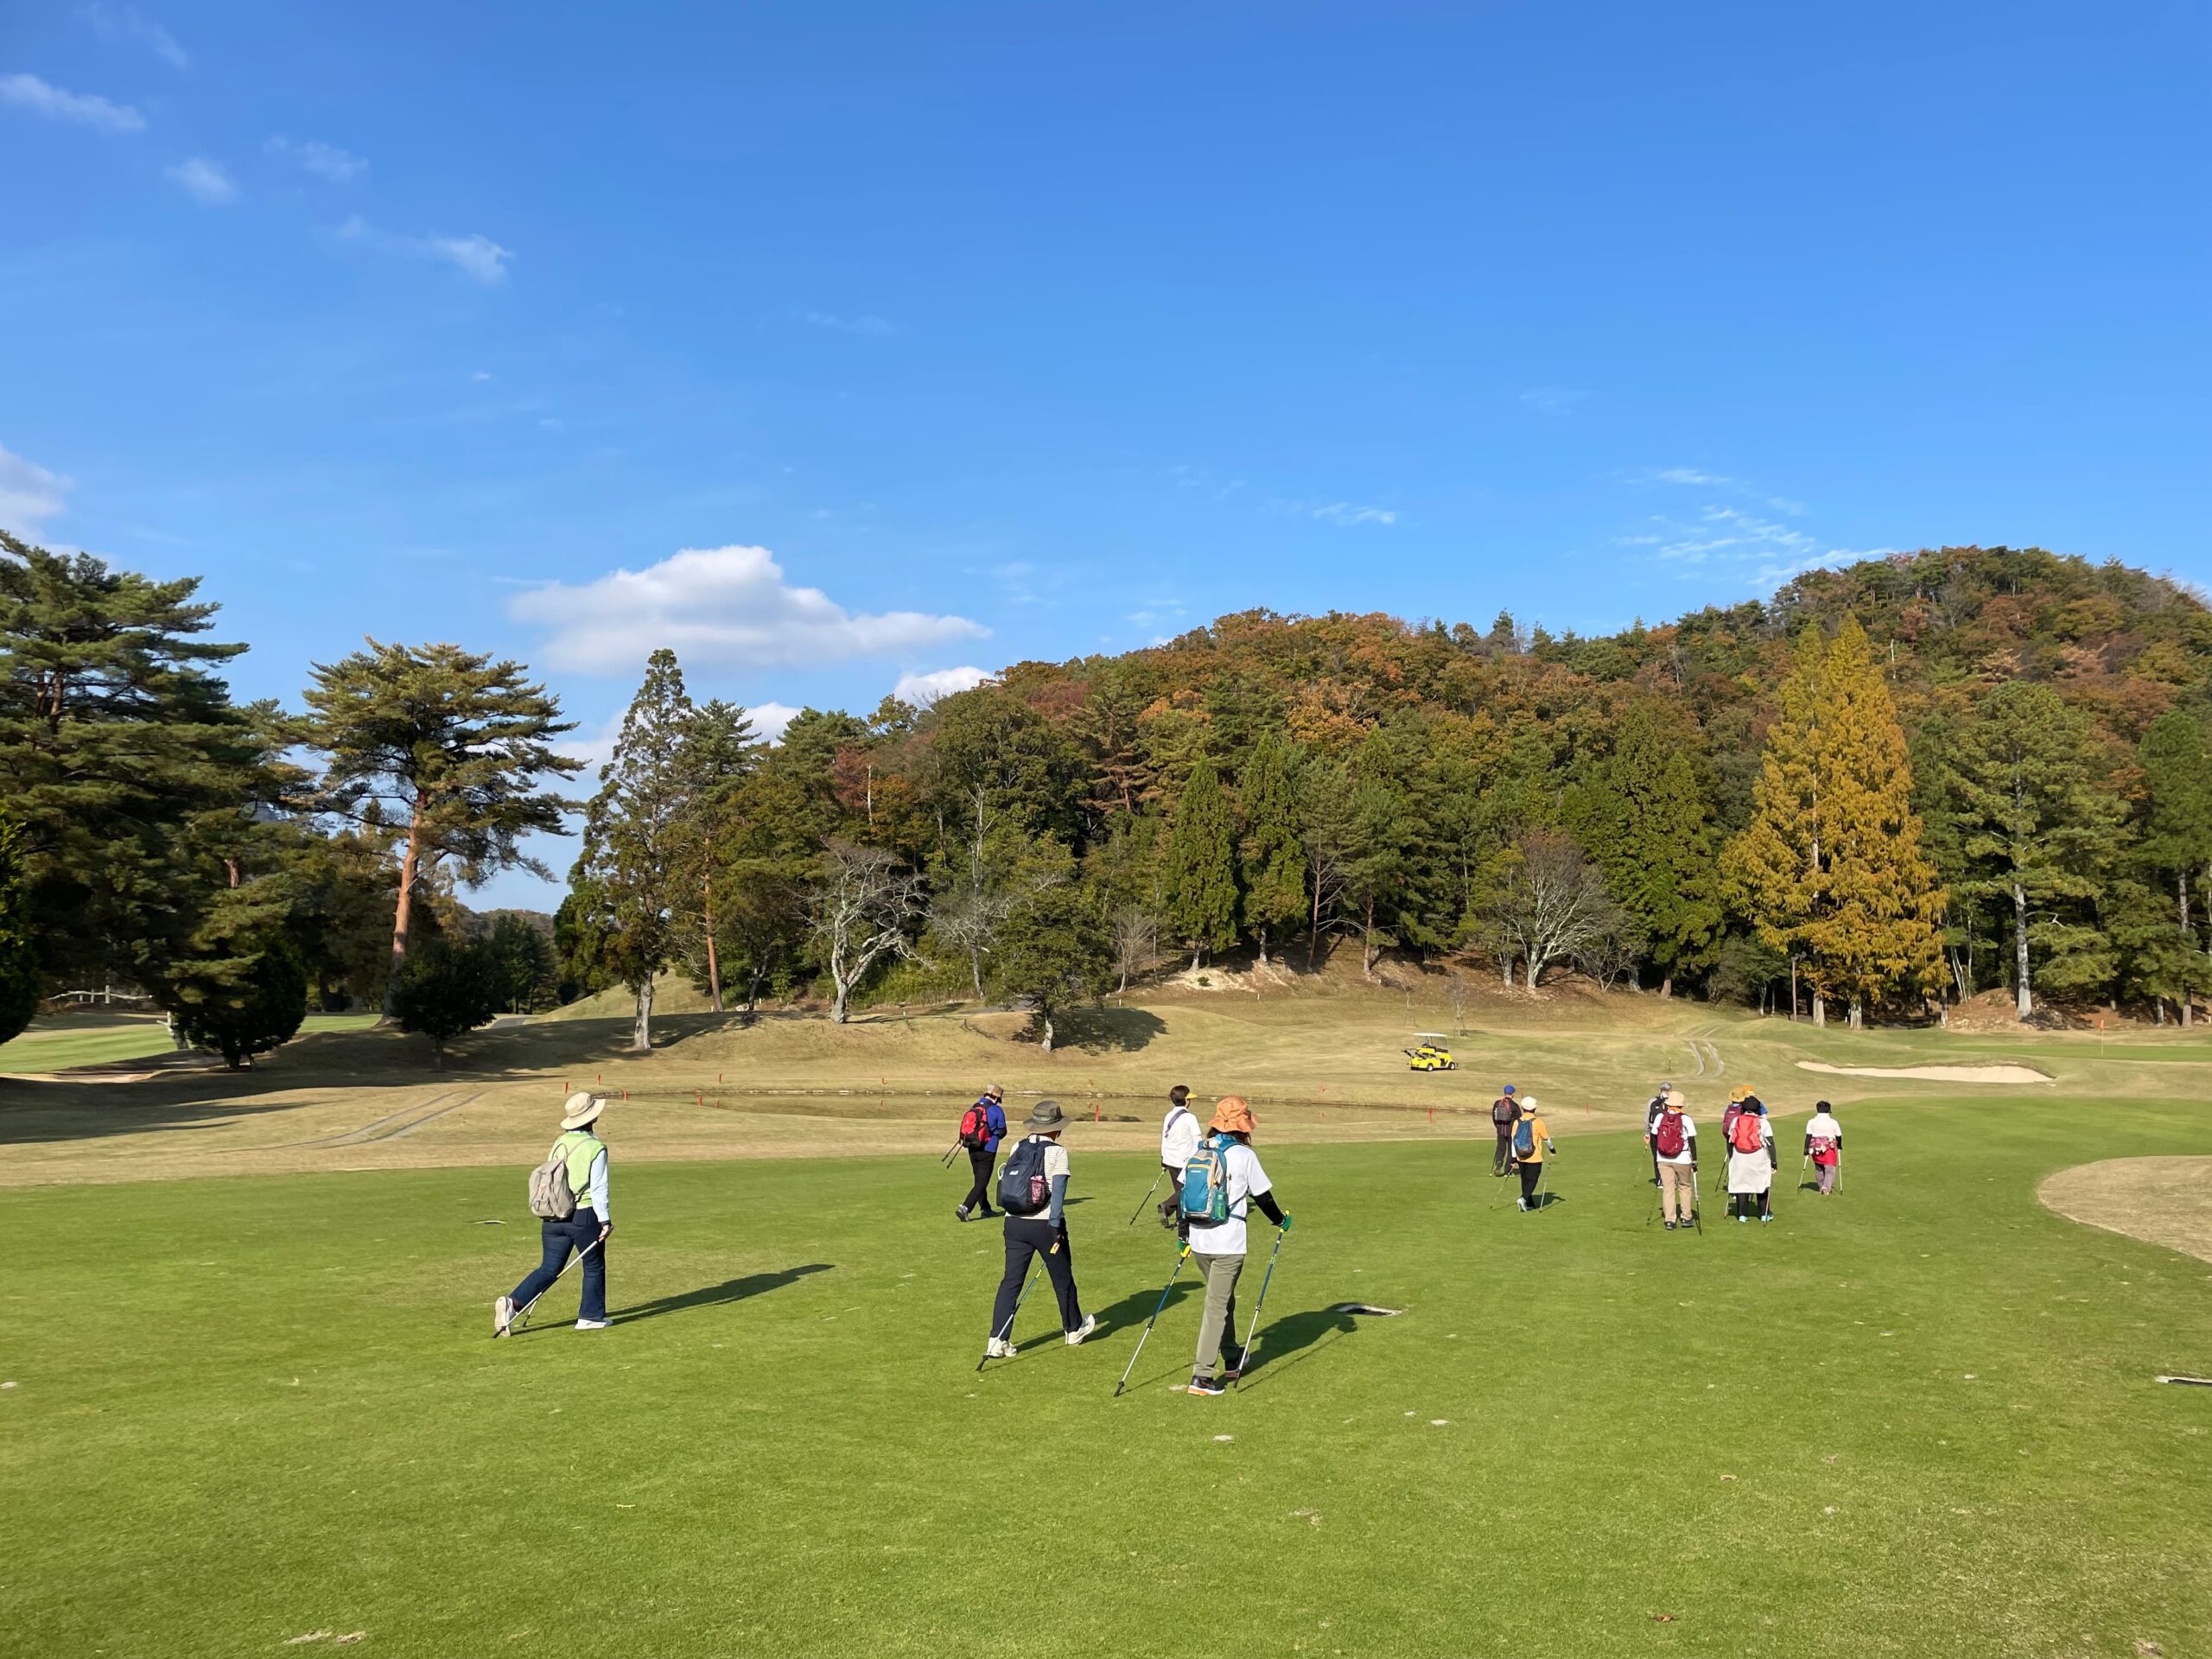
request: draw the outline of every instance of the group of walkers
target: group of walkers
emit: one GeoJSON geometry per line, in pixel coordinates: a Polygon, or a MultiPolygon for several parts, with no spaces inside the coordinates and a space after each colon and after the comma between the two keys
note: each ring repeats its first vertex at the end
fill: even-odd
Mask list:
{"type": "MultiPolygon", "coordinates": [[[[1172,1089],[1160,1137],[1160,1176],[1171,1188],[1156,1213],[1182,1244],[1176,1270],[1192,1259],[1205,1286],[1190,1393],[1217,1395],[1242,1375],[1250,1356],[1236,1339],[1236,1287],[1249,1254],[1249,1214],[1255,1208],[1285,1234],[1291,1224],[1251,1144],[1257,1122],[1249,1102],[1236,1095],[1221,1098],[1203,1127],[1181,1084],[1172,1089]]],[[[956,1148],[969,1152],[972,1185],[956,1217],[1003,1217],[1005,1255],[984,1359],[1013,1356],[1012,1326],[1038,1259],[1053,1286],[1065,1343],[1079,1346],[1097,1327],[1081,1306],[1065,1215],[1071,1160],[1060,1138],[1071,1122],[1057,1101],[1040,1099],[1028,1114],[1001,1171],[998,1154],[1009,1132],[1002,1087],[993,1084],[962,1117],[956,1148]]],[[[601,1123],[607,1098],[586,1090],[564,1101],[559,1139],[530,1179],[530,1207],[541,1219],[542,1262],[494,1305],[494,1337],[507,1337],[571,1265],[582,1265],[578,1331],[607,1329],[606,1246],[611,1236],[609,1158],[601,1123]]],[[[1748,1087],[1734,1088],[1720,1122],[1729,1211],[1738,1223],[1773,1221],[1772,1189],[1779,1162],[1769,1109],[1748,1087]]],[[[1664,1082],[1645,1107],[1644,1137],[1666,1230],[1688,1229],[1699,1220],[1698,1133],[1681,1091],[1664,1082]]],[[[1508,1084],[1493,1106],[1495,1177],[1519,1176],[1521,1211],[1541,1208],[1554,1145],[1536,1101],[1508,1084]]],[[[1803,1154],[1822,1197],[1840,1190],[1842,1128],[1824,1100],[1804,1127],[1803,1154]]]]}

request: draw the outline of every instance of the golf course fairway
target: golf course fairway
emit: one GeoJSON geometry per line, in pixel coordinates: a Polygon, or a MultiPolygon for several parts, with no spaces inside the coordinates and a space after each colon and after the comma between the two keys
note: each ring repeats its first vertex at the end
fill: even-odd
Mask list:
{"type": "MultiPolygon", "coordinates": [[[[2158,1385],[2156,1374],[2212,1370],[2212,1265],[2050,1214],[2034,1196],[2051,1172],[2094,1159],[2205,1152],[2205,1109],[2179,1101],[2084,1104],[2044,1090],[1969,1101],[1892,1099],[1849,1109],[1845,1192],[1827,1201],[1793,1191],[1801,1115],[1783,1116],[1775,1224],[1726,1224],[1707,1155],[1704,1236],[1662,1232],[1632,1135],[1562,1141],[1544,1211],[1516,1214],[1478,1144],[1304,1145],[1260,1148],[1294,1223],[1266,1305],[1255,1371],[1226,1398],[1185,1395],[1198,1305],[1187,1272],[1121,1399],[1112,1390],[1174,1260],[1153,1219],[1126,1224],[1154,1166],[1142,1154],[1089,1151],[1074,1128],[1073,1260],[1098,1336],[1067,1350],[1042,1293],[1022,1309],[1020,1357],[976,1372],[999,1264],[998,1227],[952,1219],[964,1178],[922,1156],[637,1165],[618,1170],[608,1332],[575,1333],[574,1274],[516,1339],[491,1340],[490,1302],[537,1259],[520,1167],[273,1176],[10,1192],[12,1268],[0,1285],[0,1535],[8,1565],[0,1653],[177,1656],[310,1652],[359,1631],[365,1654],[683,1656],[1350,1655],[2183,1655],[2212,1651],[2212,1390],[2158,1385]],[[1394,1319],[1332,1313],[1347,1300],[1405,1309],[1394,1319]]],[[[1255,1224],[1246,1310],[1274,1230],[1255,1224]]]]}

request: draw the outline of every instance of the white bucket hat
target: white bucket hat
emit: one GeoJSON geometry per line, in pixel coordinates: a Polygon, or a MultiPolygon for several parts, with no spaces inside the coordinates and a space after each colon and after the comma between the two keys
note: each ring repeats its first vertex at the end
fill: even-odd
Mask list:
{"type": "Polygon", "coordinates": [[[583,1128],[594,1122],[601,1115],[606,1104],[605,1096],[588,1091],[578,1091],[569,1096],[564,1102],[561,1127],[565,1131],[583,1128]]]}

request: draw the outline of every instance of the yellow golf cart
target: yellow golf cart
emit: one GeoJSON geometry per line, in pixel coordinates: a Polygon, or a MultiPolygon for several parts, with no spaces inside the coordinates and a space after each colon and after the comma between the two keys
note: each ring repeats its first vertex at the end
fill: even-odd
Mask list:
{"type": "Polygon", "coordinates": [[[1445,1033],[1415,1033],[1414,1037],[1418,1046],[1403,1051],[1408,1058],[1409,1070],[1427,1072],[1456,1070],[1456,1063],[1446,1043],[1445,1033]]]}

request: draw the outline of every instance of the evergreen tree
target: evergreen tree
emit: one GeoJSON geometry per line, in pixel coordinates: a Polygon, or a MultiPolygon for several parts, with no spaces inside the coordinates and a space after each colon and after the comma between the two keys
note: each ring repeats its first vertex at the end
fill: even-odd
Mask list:
{"type": "Polygon", "coordinates": [[[703,955],[704,978],[714,1013],[724,1012],[717,931],[715,874],[721,847],[735,829],[734,818],[745,780],[753,773],[760,747],[746,709],[716,698],[696,708],[683,732],[679,758],[683,799],[676,825],[674,858],[678,868],[674,906],[683,954],[691,957],[694,947],[703,955]]]}
{"type": "Polygon", "coordinates": [[[1163,877],[1164,918],[1172,934],[1192,950],[1193,969],[1202,965],[1206,951],[1229,950],[1235,943],[1238,892],[1228,799],[1211,760],[1199,759],[1179,797],[1168,842],[1163,877]]]}
{"type": "Polygon", "coordinates": [[[2171,710],[2151,723],[2138,745],[2137,757],[2145,782],[2138,854],[2145,875],[2165,883],[2172,893],[2172,941],[2161,941],[2147,913],[2142,918],[2144,931],[2139,949],[2149,950],[2162,965],[2153,970],[2159,995],[2177,1001],[2183,1026],[2191,1023],[2191,991],[2203,987],[2203,978],[2182,959],[2183,955],[2206,960],[2197,950],[2199,918],[2212,923],[2212,893],[2192,892],[2191,875],[2212,865],[2212,741],[2202,722],[2182,710],[2171,710]]]}
{"type": "Polygon", "coordinates": [[[1605,876],[1607,887],[1648,941],[1647,952],[1662,976],[1662,995],[1670,995],[1676,975],[1707,966],[1719,936],[1723,918],[1710,812],[1699,783],[1693,747],[1646,702],[1632,704],[1618,730],[1613,751],[1572,794],[1567,814],[1578,840],[1592,852],[1605,876]]]}
{"type": "Polygon", "coordinates": [[[454,1038],[489,1022],[500,1010],[502,992],[498,965],[485,944],[435,937],[422,941],[405,957],[393,977],[391,1018],[401,1030],[430,1038],[435,1068],[444,1070],[446,1046],[454,1038]]]}
{"type": "Polygon", "coordinates": [[[995,980],[1005,991],[1031,1001],[1044,1052],[1050,1053],[1054,1043],[1054,1016],[1072,1004],[1094,1001],[1103,993],[1110,973],[1115,941],[1100,912],[1096,893],[1073,880],[1073,863],[1064,849],[1048,842],[1027,861],[1017,879],[1020,894],[1010,906],[1003,926],[995,967],[995,980]]]}
{"type": "Polygon", "coordinates": [[[1269,934],[1280,937],[1292,930],[1305,916],[1307,872],[1299,818],[1294,750],[1279,736],[1270,732],[1255,745],[1243,775],[1241,798],[1244,831],[1240,851],[1245,881],[1243,900],[1243,922],[1257,941],[1259,963],[1267,964],[1269,934]]]}
{"type": "Polygon", "coordinates": [[[2088,988],[2108,981],[2114,967],[2110,942],[2094,923],[2092,908],[2120,858],[2123,806],[2104,776],[2088,720],[2044,684],[2016,680],[1997,686],[1977,700],[1974,720],[1960,733],[1951,761],[1970,871],[1965,890],[2010,906],[2017,1014],[2024,1020],[2034,1012],[2035,957],[2041,957],[2044,982],[2061,988],[2088,988]]]}
{"type": "Polygon", "coordinates": [[[157,583],[82,554],[58,556],[0,531],[0,797],[18,829],[16,848],[30,937],[48,981],[107,974],[134,980],[159,995],[167,963],[184,950],[207,906],[231,881],[223,859],[263,832],[250,804],[269,792],[265,766],[272,741],[265,711],[237,709],[215,670],[245,647],[205,641],[216,607],[195,601],[196,579],[157,583]]]}
{"type": "Polygon", "coordinates": [[[527,682],[523,666],[447,645],[386,645],[370,639],[368,650],[314,669],[303,741],[328,757],[321,803],[323,809],[365,822],[404,823],[390,951],[393,983],[406,955],[418,887],[446,862],[461,882],[473,887],[511,868],[550,875],[520,844],[526,833],[562,833],[563,797],[538,787],[543,779],[563,779],[582,769],[582,763],[555,753],[549,741],[575,728],[542,686],[527,682]]]}
{"type": "Polygon", "coordinates": [[[484,944],[497,968],[502,1004],[507,1012],[516,1014],[537,1012],[554,1005],[557,976],[552,947],[542,928],[524,914],[510,911],[498,913],[484,944]]]}
{"type": "Polygon", "coordinates": [[[17,1035],[35,1015],[44,988],[32,935],[28,898],[17,844],[20,832],[10,820],[0,816],[0,1044],[17,1035]]]}
{"type": "Polygon", "coordinates": [[[175,1018],[175,1030],[190,1045],[219,1052],[232,1071],[249,1065],[253,1056],[274,1051],[296,1035],[307,1013],[308,973],[297,953],[281,935],[262,940],[226,984],[203,986],[195,998],[181,1005],[175,1018]]]}
{"type": "Polygon", "coordinates": [[[696,715],[674,653],[664,647],[651,653],[645,676],[626,715],[612,756],[601,772],[601,786],[587,807],[581,865],[601,962],[633,995],[632,1047],[649,1051],[655,977],[668,966],[677,943],[674,900],[693,808],[693,779],[687,767],[686,745],[696,715]]]}

